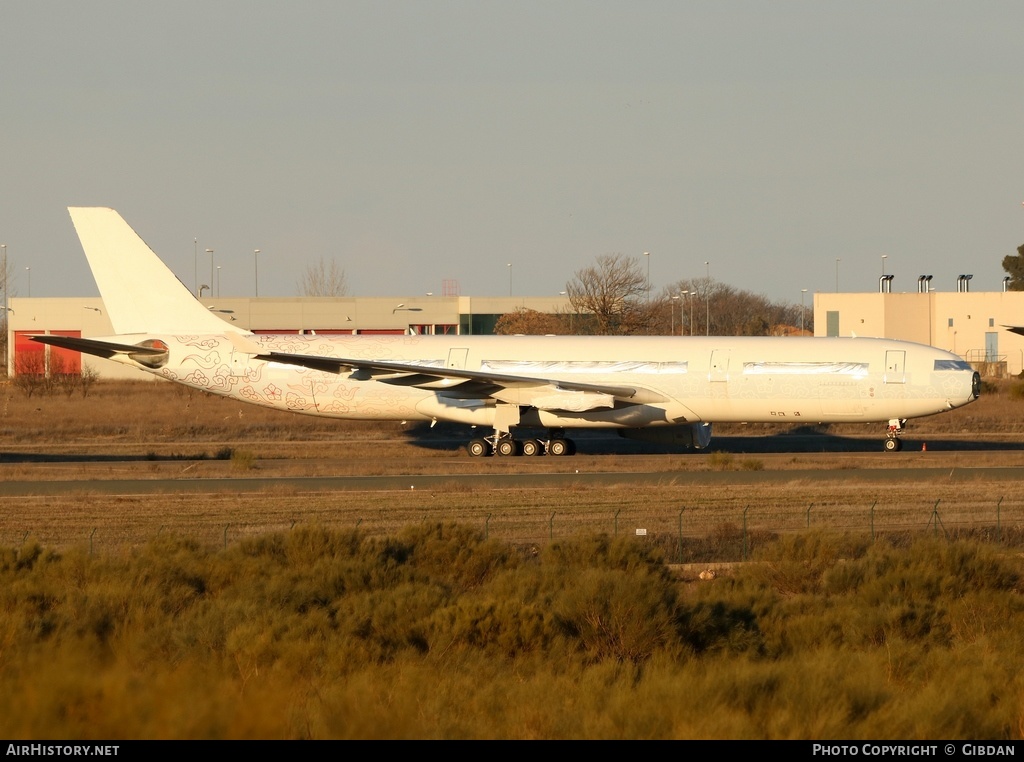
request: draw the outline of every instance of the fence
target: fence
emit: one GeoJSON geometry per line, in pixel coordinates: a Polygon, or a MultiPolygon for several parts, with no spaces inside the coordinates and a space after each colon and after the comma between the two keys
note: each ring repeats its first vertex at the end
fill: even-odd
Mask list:
{"type": "Polygon", "coordinates": [[[781,534],[815,530],[869,536],[873,541],[928,534],[951,539],[968,536],[1013,546],[1024,544],[1024,499],[1019,495],[990,498],[963,493],[957,499],[903,496],[797,503],[793,498],[741,503],[732,495],[690,501],[658,500],[640,506],[616,507],[622,493],[584,493],[573,496],[550,490],[545,493],[501,493],[482,505],[478,494],[404,493],[368,493],[361,495],[257,495],[76,496],[69,506],[50,498],[6,499],[0,522],[0,545],[17,548],[29,540],[57,550],[84,545],[92,553],[122,551],[143,545],[162,533],[171,532],[204,545],[228,547],[258,535],[288,531],[301,524],[341,531],[356,529],[369,536],[397,535],[408,525],[427,523],[457,523],[477,528],[484,537],[524,547],[534,547],[583,533],[636,536],[637,541],[659,545],[670,563],[704,563],[746,560],[781,534]],[[548,505],[529,504],[528,499],[546,494],[548,505]]]}

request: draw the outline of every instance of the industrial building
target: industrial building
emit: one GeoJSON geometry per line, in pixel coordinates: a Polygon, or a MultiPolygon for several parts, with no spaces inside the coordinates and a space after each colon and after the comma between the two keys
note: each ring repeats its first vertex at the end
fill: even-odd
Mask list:
{"type": "MultiPolygon", "coordinates": [[[[522,308],[551,313],[566,313],[570,309],[566,297],[484,297],[427,295],[420,297],[251,297],[203,299],[211,311],[226,321],[257,333],[268,334],[311,332],[319,334],[400,334],[409,333],[445,335],[493,334],[496,322],[503,315],[522,308]]],[[[82,357],[76,352],[46,346],[30,340],[30,335],[44,333],[77,337],[106,336],[115,334],[100,297],[24,298],[10,298],[8,310],[8,365],[10,375],[58,370],[62,373],[80,373],[84,364],[103,378],[127,378],[152,379],[152,375],[97,357],[82,357]]]]}
{"type": "MultiPolygon", "coordinates": [[[[927,275],[919,277],[916,292],[892,291],[893,276],[882,277],[878,292],[845,293],[819,292],[813,296],[814,335],[880,337],[910,341],[946,349],[964,358],[990,379],[1021,374],[1024,369],[1024,337],[1007,329],[1024,325],[1024,291],[970,292],[968,276],[960,276],[956,291],[936,291],[927,275]]],[[[422,297],[260,298],[209,298],[209,309],[223,319],[258,333],[316,332],[321,334],[352,333],[491,334],[499,316],[523,308],[565,315],[571,309],[565,296],[547,298],[444,296],[427,295],[422,297]]],[[[78,353],[44,346],[28,339],[31,334],[48,333],[75,336],[104,336],[114,334],[100,298],[19,298],[11,298],[8,308],[8,367],[13,374],[59,368],[61,372],[79,372],[84,363],[105,378],[149,378],[153,377],[96,357],[81,358],[78,353]]]]}

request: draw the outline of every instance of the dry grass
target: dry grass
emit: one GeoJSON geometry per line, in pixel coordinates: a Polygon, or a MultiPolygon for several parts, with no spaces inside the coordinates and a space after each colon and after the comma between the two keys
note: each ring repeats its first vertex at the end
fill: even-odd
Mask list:
{"type": "Polygon", "coordinates": [[[162,383],[99,382],[87,396],[28,396],[9,385],[0,388],[5,447],[0,459],[0,481],[176,479],[452,474],[452,481],[439,488],[381,492],[306,491],[272,484],[260,492],[184,493],[169,483],[165,494],[112,496],[88,491],[56,497],[6,497],[0,521],[0,544],[17,545],[27,536],[56,547],[87,543],[96,548],[140,543],[163,531],[176,531],[215,544],[302,524],[388,533],[413,521],[459,521],[483,528],[494,537],[539,543],[583,529],[624,533],[646,530],[650,539],[680,549],[688,539],[732,531],[741,549],[757,535],[821,526],[850,531],[995,532],[1010,536],[1024,525],[1024,492],[1016,478],[955,481],[937,470],[934,482],[892,480],[892,469],[1018,466],[1022,460],[1018,440],[1024,406],[1011,381],[965,409],[911,423],[904,452],[886,455],[880,448],[881,425],[836,427],[801,437],[780,426],[718,426],[711,453],[668,452],[606,435],[580,435],[581,454],[571,458],[468,458],[464,452],[465,428],[340,421],[272,411],[162,383]],[[796,474],[790,481],[704,485],[673,484],[673,475],[695,472],[771,472],[795,470],[888,471],[887,477],[837,483],[796,474]],[[468,486],[455,477],[465,474],[583,474],[567,488],[482,489],[468,486]],[[624,474],[620,483],[590,487],[586,477],[593,473],[624,474]],[[665,474],[661,485],[638,488],[630,473],[665,474]]]}

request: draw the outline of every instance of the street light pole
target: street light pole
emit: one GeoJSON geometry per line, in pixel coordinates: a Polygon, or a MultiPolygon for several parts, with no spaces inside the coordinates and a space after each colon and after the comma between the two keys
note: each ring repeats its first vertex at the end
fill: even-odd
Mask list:
{"type": "Polygon", "coordinates": [[[650,286],[651,288],[650,279],[650,252],[643,252],[646,259],[647,269],[646,281],[647,297],[647,302],[650,303],[650,286]]]}
{"type": "Polygon", "coordinates": [[[710,319],[709,297],[710,293],[710,270],[709,261],[705,261],[706,269],[706,281],[705,290],[706,312],[706,335],[709,335],[710,319]]]}
{"type": "Polygon", "coordinates": [[[219,298],[220,296],[220,284],[221,266],[216,266],[216,297],[219,298]]]}
{"type": "Polygon", "coordinates": [[[31,268],[28,266],[24,267],[27,273],[28,282],[27,280],[28,288],[28,292],[27,296],[31,298],[31,268]]]}
{"type": "Polygon", "coordinates": [[[806,288],[801,289],[801,335],[803,335],[805,331],[805,296],[807,292],[806,288]]]}
{"type": "Polygon", "coordinates": [[[508,263],[507,266],[508,270],[509,284],[509,296],[512,297],[512,263],[508,263]]]}
{"type": "Polygon", "coordinates": [[[258,297],[258,256],[261,250],[257,248],[258,249],[254,249],[254,268],[255,290],[255,296],[258,297]]]}
{"type": "Polygon", "coordinates": [[[212,285],[214,282],[214,250],[211,248],[206,248],[206,253],[210,254],[210,284],[212,285]]]}
{"type": "Polygon", "coordinates": [[[0,320],[4,328],[4,346],[7,351],[2,359],[3,363],[4,376],[8,376],[8,358],[10,355],[8,344],[8,333],[7,329],[8,325],[8,280],[7,257],[7,244],[0,244],[0,250],[2,250],[2,265],[3,311],[2,320],[0,320]]]}
{"type": "Polygon", "coordinates": [[[836,293],[839,293],[839,267],[841,258],[836,258],[836,293]]]}

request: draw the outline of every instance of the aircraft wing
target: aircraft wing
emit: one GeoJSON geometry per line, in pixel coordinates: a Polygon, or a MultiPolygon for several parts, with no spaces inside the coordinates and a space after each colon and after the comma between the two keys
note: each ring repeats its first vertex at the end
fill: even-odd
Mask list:
{"type": "MultiPolygon", "coordinates": [[[[455,399],[493,399],[510,404],[527,405],[540,409],[581,412],[593,409],[662,402],[667,399],[657,391],[638,385],[627,386],[451,368],[429,363],[421,364],[260,351],[260,347],[236,337],[230,337],[244,351],[250,352],[256,359],[334,373],[350,372],[355,380],[369,380],[436,391],[455,399]]],[[[106,358],[127,355],[141,364],[152,367],[168,354],[168,347],[161,340],[148,340],[138,344],[123,344],[109,341],[46,334],[33,336],[31,340],[106,358]]]]}
{"type": "Polygon", "coordinates": [[[512,404],[529,405],[542,409],[583,411],[600,407],[613,407],[624,404],[640,404],[666,400],[663,395],[641,386],[622,386],[611,384],[589,383],[553,378],[535,377],[451,368],[433,365],[270,352],[256,355],[257,359],[337,373],[351,371],[356,379],[374,379],[380,382],[440,391],[453,398],[480,399],[489,397],[512,404]]]}

